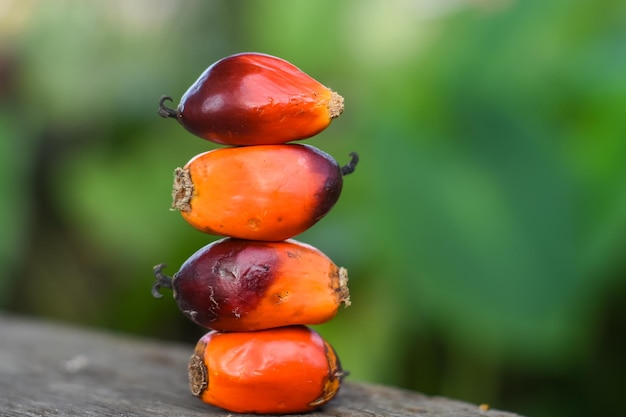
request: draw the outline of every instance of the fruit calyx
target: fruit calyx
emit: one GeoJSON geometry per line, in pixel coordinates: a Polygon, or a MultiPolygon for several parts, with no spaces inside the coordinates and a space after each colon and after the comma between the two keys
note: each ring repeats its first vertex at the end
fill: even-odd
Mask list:
{"type": "Polygon", "coordinates": [[[197,397],[201,396],[203,391],[207,388],[208,384],[208,374],[206,366],[203,362],[202,357],[195,353],[191,357],[188,365],[189,381],[189,387],[192,394],[197,397]]]}
{"type": "Polygon", "coordinates": [[[338,291],[339,293],[339,301],[344,304],[344,307],[347,307],[351,305],[349,288],[348,287],[348,272],[346,268],[340,267],[338,271],[339,285],[338,291]]]}
{"type": "MultiPolygon", "coordinates": [[[[331,91],[331,96],[328,107],[329,109],[329,115],[332,120],[338,117],[343,113],[344,109],[344,98],[335,91],[331,91]]],[[[170,115],[166,117],[171,117],[170,115]]],[[[167,109],[170,110],[172,109],[167,109]]]]}
{"type": "Polygon", "coordinates": [[[190,203],[193,193],[194,186],[188,169],[177,167],[174,172],[174,181],[172,193],[172,204],[171,209],[186,212],[191,210],[191,206],[190,203]]]}

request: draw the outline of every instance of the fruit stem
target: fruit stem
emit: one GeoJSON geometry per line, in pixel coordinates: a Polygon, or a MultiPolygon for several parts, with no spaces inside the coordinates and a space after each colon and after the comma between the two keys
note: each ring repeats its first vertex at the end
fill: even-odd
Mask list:
{"type": "Polygon", "coordinates": [[[166,118],[178,118],[178,110],[169,108],[163,104],[167,101],[172,101],[173,103],[173,99],[169,96],[162,96],[159,101],[159,107],[157,111],[160,116],[166,118]]]}
{"type": "Polygon", "coordinates": [[[170,277],[162,273],[162,271],[166,266],[166,264],[162,263],[154,266],[153,271],[156,281],[153,285],[151,292],[154,298],[160,298],[163,296],[160,292],[161,286],[169,289],[173,289],[173,278],[170,277]]]}
{"type": "Polygon", "coordinates": [[[352,152],[348,155],[352,158],[351,159],[347,164],[341,167],[341,172],[343,176],[353,173],[359,161],[359,157],[357,153],[356,152],[352,152]]]}

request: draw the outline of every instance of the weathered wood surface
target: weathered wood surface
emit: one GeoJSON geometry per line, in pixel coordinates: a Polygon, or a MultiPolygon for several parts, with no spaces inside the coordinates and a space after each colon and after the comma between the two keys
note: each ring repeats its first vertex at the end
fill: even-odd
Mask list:
{"type": "MultiPolygon", "coordinates": [[[[0,415],[5,417],[22,416],[163,416],[177,417],[216,416],[226,417],[232,414],[204,404],[189,393],[186,372],[187,363],[193,347],[72,327],[53,323],[0,315],[0,415]]],[[[484,411],[477,405],[381,386],[347,381],[336,398],[320,410],[307,414],[308,417],[346,417],[377,416],[400,417],[412,416],[433,417],[515,417],[515,414],[494,410],[484,411]]]]}

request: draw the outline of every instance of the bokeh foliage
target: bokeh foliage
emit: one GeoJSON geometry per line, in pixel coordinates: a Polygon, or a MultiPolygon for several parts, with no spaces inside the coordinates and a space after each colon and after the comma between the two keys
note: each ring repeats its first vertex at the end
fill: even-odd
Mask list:
{"type": "Polygon", "coordinates": [[[169,209],[172,171],[197,153],[215,147],[156,115],[156,104],[162,93],[178,98],[208,64],[228,54],[251,49],[286,58],[346,97],[346,111],[328,130],[308,141],[344,161],[353,149],[361,155],[360,167],[347,179],[341,200],[326,218],[297,239],[315,245],[350,271],[353,306],[319,329],[336,347],[353,379],[390,384],[492,405],[535,416],[618,415],[619,387],[624,385],[625,264],[622,255],[626,241],[626,3],[618,1],[564,0],[549,1],[282,1],[5,1],[0,11],[0,206],[0,258],[6,270],[0,277],[0,306],[5,310],[191,343],[203,332],[183,320],[173,302],[150,298],[151,265],[167,261],[171,273],[192,253],[215,238],[194,231],[169,209]]]}

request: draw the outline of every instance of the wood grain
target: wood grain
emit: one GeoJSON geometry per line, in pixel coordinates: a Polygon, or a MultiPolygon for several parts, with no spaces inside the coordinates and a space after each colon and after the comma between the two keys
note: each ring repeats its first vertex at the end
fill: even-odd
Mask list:
{"type": "MultiPolygon", "coordinates": [[[[204,404],[189,393],[186,373],[187,363],[192,351],[192,346],[159,341],[74,327],[62,324],[0,314],[0,415],[5,417],[24,416],[159,416],[182,417],[233,416],[233,414],[204,404]]],[[[520,417],[516,414],[495,410],[484,410],[476,405],[439,397],[430,397],[414,392],[382,386],[347,381],[336,398],[322,409],[305,415],[311,417],[351,417],[378,416],[401,417],[411,416],[434,417],[520,417]]]]}

